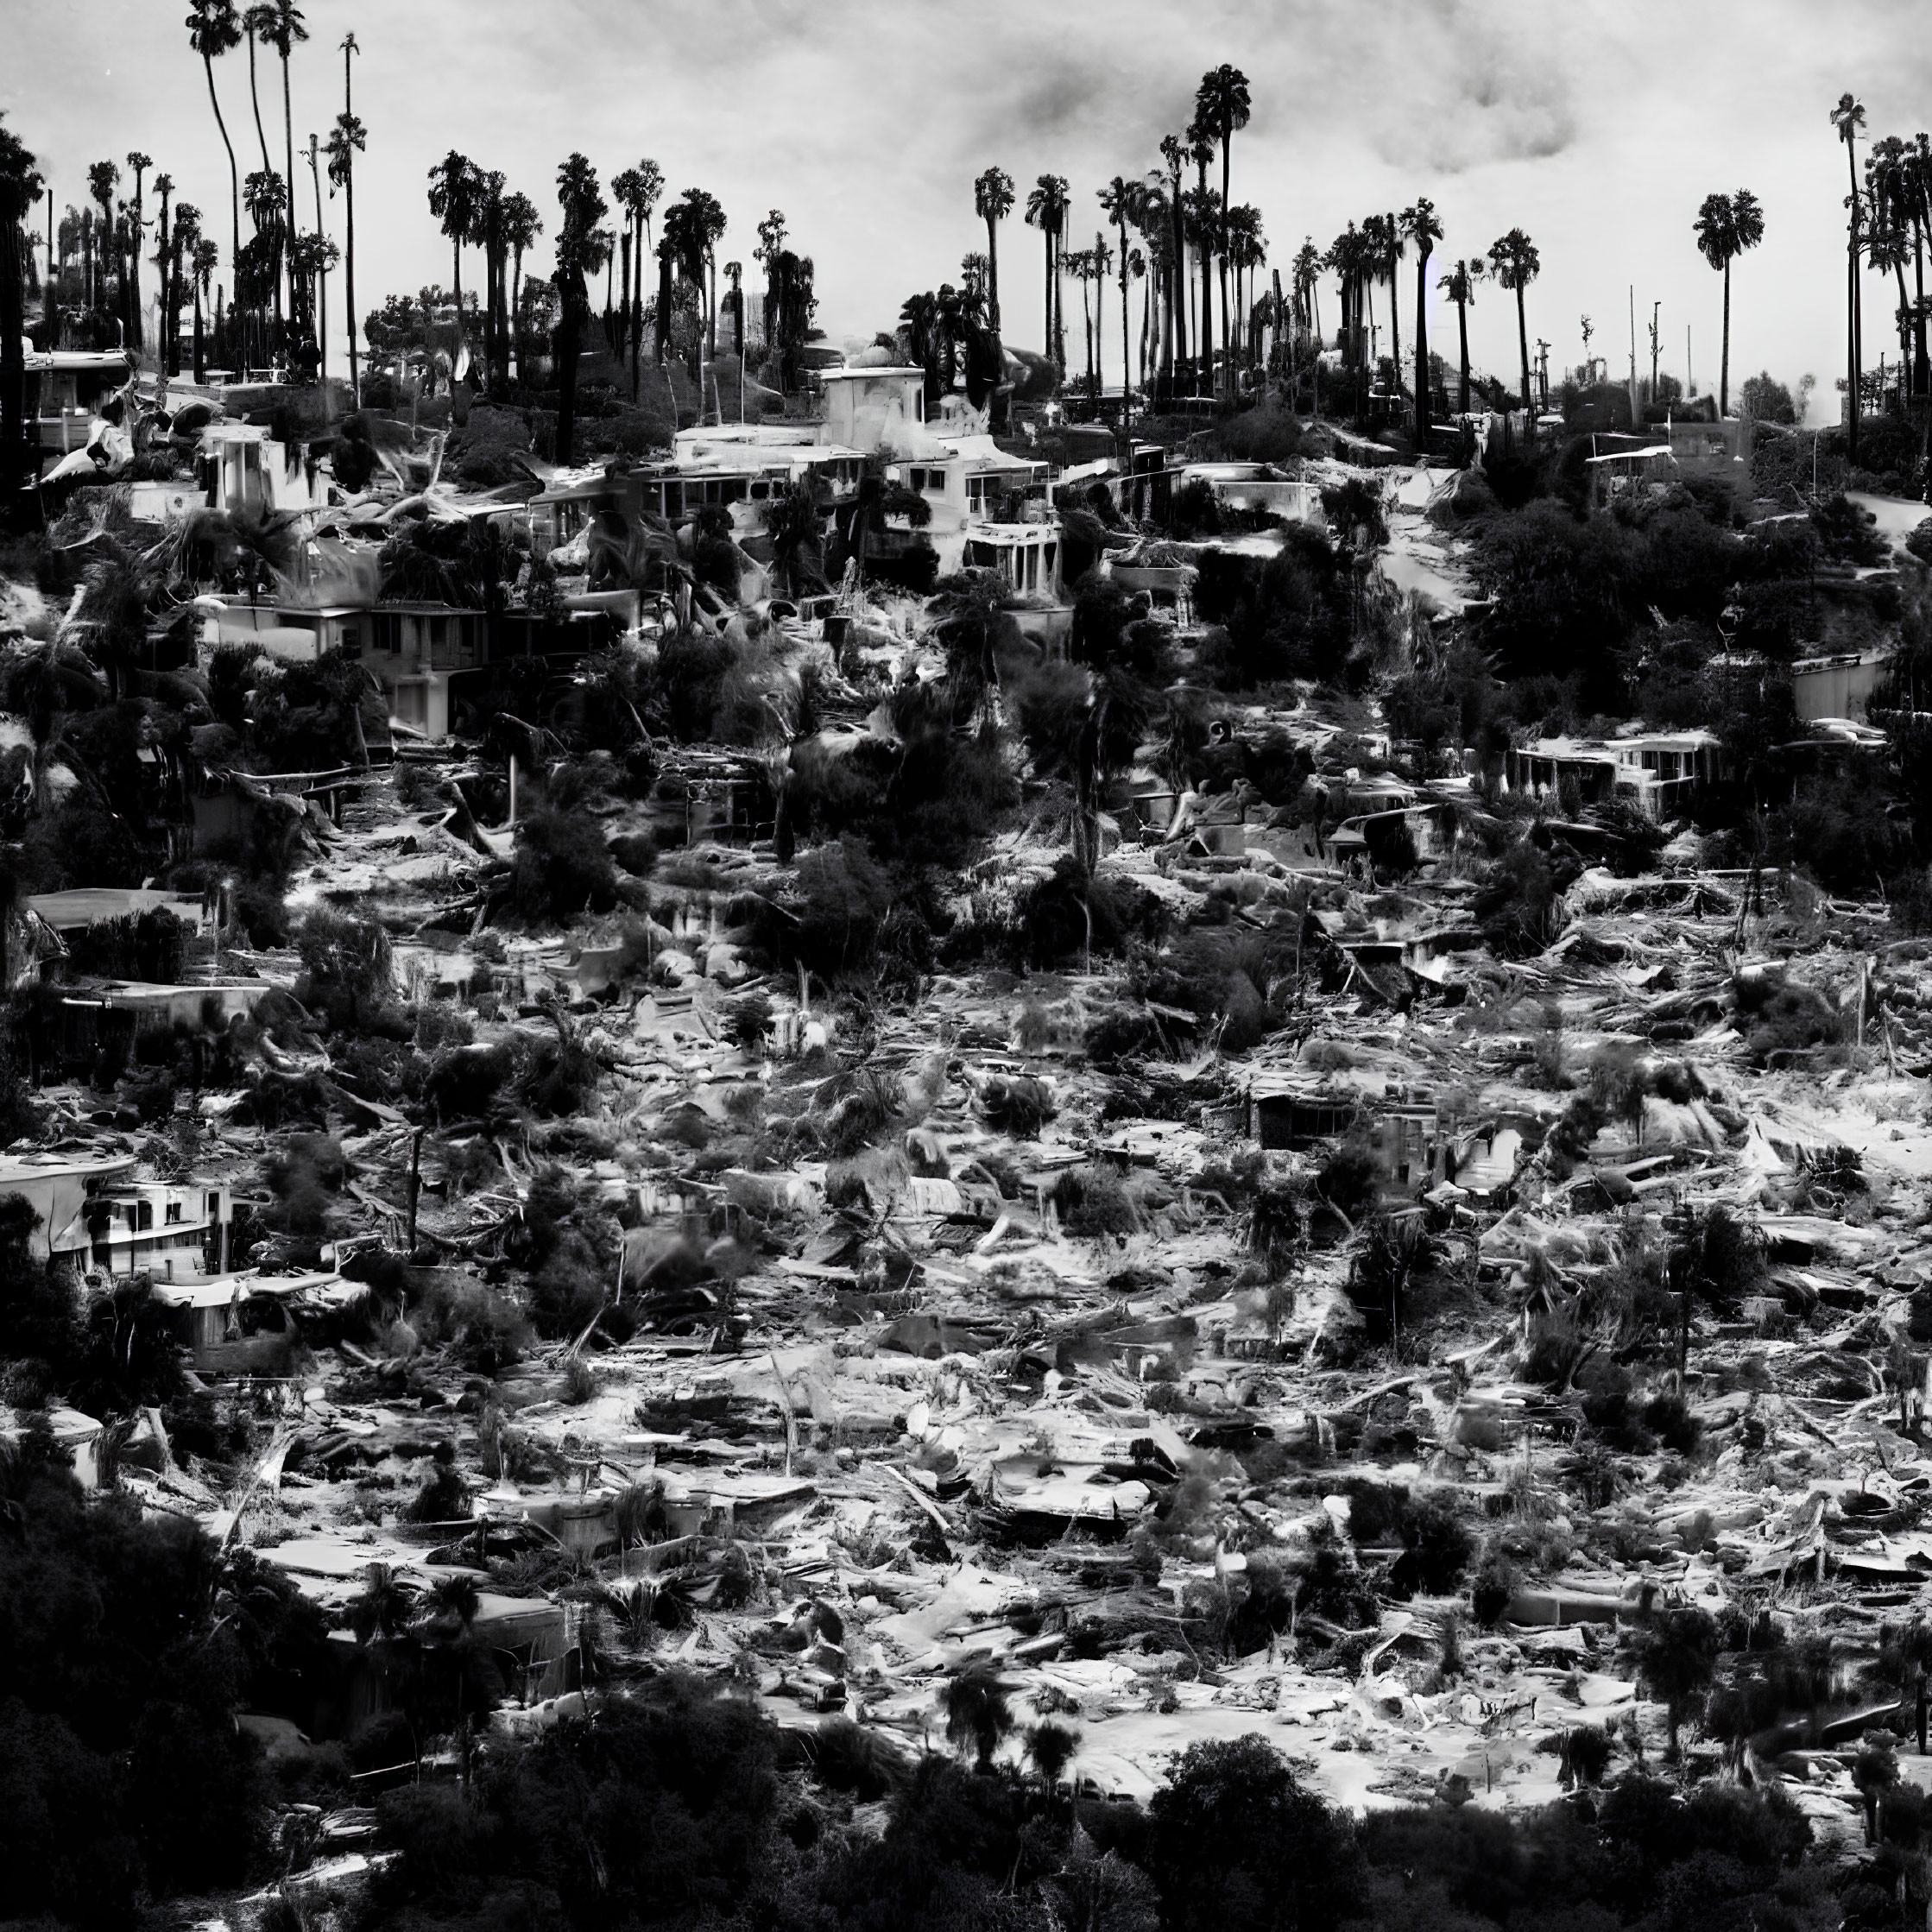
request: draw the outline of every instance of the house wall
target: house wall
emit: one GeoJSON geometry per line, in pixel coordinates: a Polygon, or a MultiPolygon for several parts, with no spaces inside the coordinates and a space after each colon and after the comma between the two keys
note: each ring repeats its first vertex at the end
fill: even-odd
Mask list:
{"type": "Polygon", "coordinates": [[[1844,718],[1863,723],[1866,719],[1868,704],[1886,670],[1886,660],[1878,656],[1825,660],[1794,666],[1790,678],[1796,716],[1808,722],[1826,718],[1844,718]]]}

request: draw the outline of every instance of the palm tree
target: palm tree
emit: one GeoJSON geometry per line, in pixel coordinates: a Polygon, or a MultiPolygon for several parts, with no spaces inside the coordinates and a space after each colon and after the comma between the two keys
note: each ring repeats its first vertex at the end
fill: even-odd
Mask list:
{"type": "Polygon", "coordinates": [[[1122,336],[1123,375],[1122,427],[1126,425],[1133,384],[1128,315],[1128,286],[1130,273],[1127,224],[1136,218],[1141,185],[1116,174],[1097,194],[1100,205],[1119,233],[1119,275],[1122,336]]]}
{"type": "Polygon", "coordinates": [[[154,260],[159,279],[158,307],[159,339],[155,347],[163,378],[176,372],[171,357],[174,327],[170,274],[172,261],[169,236],[172,198],[174,184],[171,174],[164,172],[156,176],[155,186],[161,205],[157,230],[157,251],[154,260]]]}
{"type": "Polygon", "coordinates": [[[485,252],[485,287],[483,300],[484,362],[490,381],[508,378],[507,319],[503,313],[504,247],[502,232],[502,216],[506,178],[499,169],[482,174],[479,206],[474,230],[485,252]]]}
{"type": "Polygon", "coordinates": [[[432,214],[439,219],[441,232],[451,241],[458,338],[460,342],[464,331],[460,262],[461,245],[475,239],[484,186],[481,169],[473,161],[452,148],[428,171],[428,203],[432,214]]]}
{"type": "Polygon", "coordinates": [[[344,255],[351,393],[354,407],[360,407],[357,340],[358,330],[354,288],[355,240],[353,180],[353,153],[366,147],[366,131],[352,110],[351,60],[360,51],[352,31],[340,43],[344,60],[344,110],[338,118],[329,142],[331,185],[344,187],[346,203],[346,229],[344,255]]]}
{"type": "Polygon", "coordinates": [[[1440,278],[1439,285],[1456,306],[1458,313],[1460,356],[1459,414],[1467,414],[1469,409],[1469,362],[1467,331],[1467,307],[1474,301],[1476,285],[1487,275],[1487,268],[1481,256],[1453,261],[1448,272],[1440,278]]]}
{"type": "Polygon", "coordinates": [[[1897,136],[1888,136],[1872,144],[1866,165],[1866,199],[1875,227],[1882,227],[1888,232],[1882,246],[1867,245],[1867,257],[1876,268],[1894,269],[1900,293],[1899,325],[1903,332],[1902,388],[1908,396],[1917,391],[1916,360],[1910,345],[1915,307],[1904,290],[1904,270],[1906,262],[1916,258],[1919,294],[1923,299],[1923,251],[1914,151],[1897,136]]]}
{"type": "MultiPolygon", "coordinates": [[[[1730,326],[1731,264],[1738,255],[1760,243],[1764,231],[1762,210],[1751,191],[1740,189],[1733,196],[1716,193],[1706,196],[1694,225],[1701,254],[1724,278],[1722,346],[1719,407],[1720,416],[1727,414],[1728,353],[1730,326]]],[[[1904,304],[1903,261],[1901,257],[1899,287],[1904,304]]]]}
{"type": "Polygon", "coordinates": [[[1201,277],[1194,394],[1212,393],[1216,377],[1213,319],[1212,253],[1218,230],[1219,198],[1211,200],[1206,171],[1213,158],[1215,136],[1197,110],[1187,130],[1188,152],[1196,166],[1196,183],[1189,198],[1190,238],[1195,244],[1201,277]]]}
{"type": "Polygon", "coordinates": [[[212,240],[199,236],[198,228],[190,231],[195,235],[192,263],[195,288],[194,362],[195,379],[199,383],[205,380],[204,309],[210,297],[212,280],[218,262],[218,248],[212,240]]]}
{"type": "Polygon", "coordinates": [[[1185,262],[1182,172],[1186,150],[1181,136],[1171,134],[1161,137],[1160,151],[1168,170],[1167,212],[1170,226],[1170,253],[1166,295],[1170,318],[1165,365],[1165,385],[1171,395],[1177,358],[1184,363],[1188,353],[1184,301],[1180,281],[1185,262]]]}
{"type": "Polygon", "coordinates": [[[593,167],[581,153],[573,153],[557,172],[557,187],[561,212],[554,282],[560,306],[557,340],[559,399],[555,448],[557,463],[566,465],[572,461],[575,395],[581,330],[590,313],[586,278],[603,264],[596,234],[609,208],[593,167]]]}
{"type": "Polygon", "coordinates": [[[1266,241],[1260,210],[1253,204],[1240,204],[1228,210],[1224,225],[1227,257],[1234,273],[1235,311],[1241,320],[1240,342],[1244,366],[1251,360],[1252,318],[1254,301],[1252,276],[1266,260],[1266,241]]]}
{"type": "MultiPolygon", "coordinates": [[[[1204,74],[1196,92],[1196,121],[1220,145],[1222,159],[1221,207],[1229,207],[1231,140],[1234,132],[1248,125],[1251,105],[1247,78],[1239,70],[1225,63],[1204,74]]],[[[1223,348],[1231,341],[1228,301],[1228,259],[1224,236],[1220,257],[1223,348]]],[[[1228,372],[1232,388],[1232,369],[1228,372]]]]}
{"type": "MultiPolygon", "coordinates": [[[[1212,297],[1212,266],[1219,245],[1222,226],[1222,206],[1218,192],[1203,181],[1184,192],[1184,233],[1203,269],[1202,291],[1203,297],[1212,297]]],[[[1215,377],[1215,354],[1211,300],[1204,300],[1197,315],[1197,350],[1193,394],[1203,394],[1203,383],[1210,394],[1215,377]]]]}
{"type": "Polygon", "coordinates": [[[525,360],[521,338],[522,288],[521,263],[524,254],[543,230],[543,223],[537,207],[520,191],[505,197],[501,217],[502,240],[512,254],[512,271],[509,297],[511,334],[515,341],[519,379],[524,376],[525,360]]]}
{"type": "Polygon", "coordinates": [[[1393,212],[1366,218],[1362,230],[1372,252],[1371,279],[1387,281],[1390,292],[1390,323],[1392,339],[1392,398],[1399,404],[1402,387],[1397,270],[1405,249],[1397,216],[1393,212]]]}
{"type": "MultiPolygon", "coordinates": [[[[297,227],[294,198],[293,130],[289,62],[294,47],[309,38],[303,16],[293,0],[268,0],[268,3],[250,9],[261,16],[256,29],[261,38],[278,54],[281,69],[285,117],[285,154],[287,188],[287,221],[288,235],[295,237],[297,227]]],[[[294,319],[295,298],[294,264],[290,260],[290,321],[294,319]]]]}
{"type": "Polygon", "coordinates": [[[23,227],[38,202],[42,186],[35,157],[5,125],[0,113],[0,527],[3,527],[19,504],[24,450],[25,369],[22,341],[24,328],[22,291],[24,277],[20,243],[23,227]]]}
{"type": "Polygon", "coordinates": [[[1399,217],[1404,231],[1415,244],[1417,262],[1416,335],[1416,434],[1418,451],[1425,446],[1430,426],[1430,392],[1425,299],[1428,266],[1435,241],[1440,239],[1443,232],[1431,201],[1423,196],[1399,217]]]}
{"type": "Polygon", "coordinates": [[[120,178],[120,167],[110,160],[99,161],[88,166],[89,193],[102,212],[94,230],[98,269],[90,276],[90,307],[104,306],[104,291],[100,285],[104,281],[106,252],[110,234],[113,197],[120,178]]]}
{"type": "Polygon", "coordinates": [[[1534,439],[1535,411],[1531,398],[1530,366],[1525,311],[1524,291],[1540,272],[1540,256],[1533,242],[1520,227],[1512,229],[1493,243],[1487,253],[1491,268],[1500,286],[1514,293],[1518,309],[1524,406],[1527,418],[1526,434],[1534,439]]]}
{"type": "Polygon", "coordinates": [[[997,224],[1009,214],[1014,204],[1014,183],[1004,170],[995,166],[988,167],[975,180],[975,210],[986,226],[988,237],[988,269],[987,303],[989,325],[995,337],[1001,333],[1001,311],[998,281],[997,253],[997,224]]]}
{"type": "Polygon", "coordinates": [[[1868,193],[1869,217],[1864,233],[1864,252],[1866,262],[1878,275],[1892,274],[1896,279],[1899,298],[1895,317],[1901,353],[1900,363],[1904,386],[1909,392],[1911,370],[1911,306],[1905,287],[1904,269],[1911,250],[1907,229],[1894,218],[1894,211],[1882,199],[1868,193]]]}
{"type": "Polygon", "coordinates": [[[1927,334],[1927,309],[1924,286],[1924,251],[1929,231],[1932,231],[1932,136],[1920,132],[1906,161],[1904,169],[1915,238],[1916,283],[1914,375],[1914,393],[1923,395],[1932,389],[1932,361],[1929,361],[1927,334]]]}
{"type": "Polygon", "coordinates": [[[1057,339],[1056,331],[1058,247],[1069,205],[1069,185],[1065,178],[1043,173],[1029,193],[1024,220],[1041,230],[1045,243],[1045,356],[1055,362],[1064,381],[1064,329],[1057,339]]]}
{"type": "Polygon", "coordinates": [[[257,130],[264,172],[272,167],[259,109],[256,52],[258,36],[265,39],[275,21],[275,9],[264,0],[262,3],[249,5],[243,15],[243,25],[248,47],[252,112],[257,130]]]}
{"type": "Polygon", "coordinates": [[[635,259],[635,288],[627,269],[627,325],[630,332],[632,397],[635,401],[638,394],[646,230],[653,210],[663,193],[664,177],[656,161],[647,157],[635,167],[622,171],[612,180],[611,191],[618,206],[625,214],[632,243],[631,254],[635,259]]]}
{"type": "Polygon", "coordinates": [[[139,278],[140,251],[144,229],[143,177],[146,170],[153,165],[150,155],[137,150],[128,153],[126,161],[134,179],[134,192],[130,205],[131,244],[129,258],[126,310],[128,319],[129,344],[137,350],[143,346],[139,278]]]}
{"type": "Polygon", "coordinates": [[[1866,124],[1865,109],[1848,91],[1830,111],[1828,117],[1846,149],[1850,185],[1848,201],[1847,333],[1847,460],[1855,464],[1859,453],[1859,433],[1861,407],[1859,393],[1862,363],[1861,323],[1859,273],[1860,212],[1854,139],[1866,124]]]}

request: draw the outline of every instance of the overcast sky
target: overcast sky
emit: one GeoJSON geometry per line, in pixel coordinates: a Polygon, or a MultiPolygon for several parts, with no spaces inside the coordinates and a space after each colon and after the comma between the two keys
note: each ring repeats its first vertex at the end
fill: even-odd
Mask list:
{"type": "MultiPolygon", "coordinates": [[[[1581,359],[1583,312],[1618,376],[1627,367],[1632,283],[1643,363],[1651,301],[1662,300],[1663,367],[1683,376],[1688,324],[1700,388],[1717,378],[1721,281],[1696,253],[1690,224],[1705,193],[1747,186],[1765,208],[1765,242],[1734,269],[1733,376],[1765,367],[1789,383],[1813,371],[1825,397],[1843,371],[1843,157],[1826,115],[1841,91],[1858,93],[1875,135],[1932,123],[1932,49],[1910,0],[313,0],[292,85],[298,150],[341,109],[344,33],[356,34],[355,104],[370,133],[357,178],[358,305],[449,276],[450,257],[426,205],[426,172],[452,145],[529,193],[555,228],[554,167],[581,148],[603,177],[650,155],[677,192],[700,185],[719,197],[731,222],[719,258],[750,261],[758,219],[776,205],[817,266],[820,324],[836,341],[889,326],[906,294],[957,278],[961,253],[985,243],[972,206],[973,176],[996,161],[1025,188],[1043,170],[1069,177],[1079,224],[1101,219],[1094,193],[1108,177],[1157,166],[1159,137],[1184,125],[1199,73],[1226,60],[1249,76],[1254,118],[1234,142],[1234,198],[1260,205],[1273,262],[1284,266],[1306,234],[1323,247],[1350,218],[1431,196],[1446,231],[1437,259],[1477,252],[1516,224],[1538,243],[1544,272],[1528,294],[1530,335],[1550,341],[1552,368],[1581,359]]],[[[140,148],[172,174],[228,256],[227,167],[177,0],[0,0],[0,104],[65,205],[82,200],[88,162],[140,148]]],[[[1002,303],[1009,340],[1039,344],[1043,249],[1016,213],[1001,230],[1002,303]]],[[[215,64],[216,81],[243,171],[259,164],[243,49],[215,64]]],[[[1485,289],[1470,317],[1477,363],[1514,375],[1513,311],[1506,297],[1485,289]]],[[[1866,295],[1867,357],[1891,349],[1893,299],[1874,282],[1866,295]]],[[[260,73],[271,155],[281,155],[280,74],[271,56],[260,73]]],[[[1431,297],[1433,339],[1453,359],[1455,318],[1431,297]]],[[[329,231],[341,239],[341,199],[325,203],[329,231]]],[[[1415,288],[1404,271],[1405,344],[1415,288]]]]}

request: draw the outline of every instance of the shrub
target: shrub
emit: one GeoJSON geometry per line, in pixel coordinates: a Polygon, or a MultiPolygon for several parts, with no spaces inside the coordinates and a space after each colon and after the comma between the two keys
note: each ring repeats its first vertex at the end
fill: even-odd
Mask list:
{"type": "Polygon", "coordinates": [[[1108,1168],[1089,1165],[1066,1170],[1057,1180],[1051,1196],[1060,1215],[1065,1231],[1077,1236],[1099,1236],[1132,1233],[1140,1225],[1134,1207],[1118,1176],[1108,1168]]]}
{"type": "Polygon", "coordinates": [[[1150,1867],[1161,1893],[1164,1923],[1179,1932],[1226,1932],[1233,1925],[1265,1924],[1300,1932],[1325,1932],[1357,1911],[1361,1901],[1361,1855],[1354,1823],[1301,1786],[1285,1759],[1258,1734],[1230,1740],[1196,1743],[1182,1754],[1149,1804],[1150,1867]]]}
{"type": "Polygon", "coordinates": [[[533,813],[518,826],[510,893],[512,905],[521,917],[534,923],[569,920],[589,910],[605,912],[615,904],[616,882],[611,855],[596,821],[546,807],[533,813]]]}

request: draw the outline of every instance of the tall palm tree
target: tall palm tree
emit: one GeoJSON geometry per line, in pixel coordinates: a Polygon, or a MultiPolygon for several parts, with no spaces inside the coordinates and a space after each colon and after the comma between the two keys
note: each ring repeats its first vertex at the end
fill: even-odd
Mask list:
{"type": "Polygon", "coordinates": [[[1187,150],[1181,136],[1171,134],[1163,136],[1159,147],[1168,172],[1167,211],[1170,226],[1167,300],[1170,316],[1165,369],[1166,386],[1171,395],[1177,358],[1184,363],[1188,353],[1186,306],[1181,284],[1185,262],[1184,213],[1183,202],[1182,170],[1187,150]]]}
{"type": "Polygon", "coordinates": [[[93,229],[98,268],[91,277],[90,306],[104,306],[105,302],[104,284],[107,251],[111,233],[113,197],[120,178],[120,167],[110,160],[102,160],[88,166],[89,191],[101,214],[93,229]]]}
{"type": "Polygon", "coordinates": [[[143,346],[139,275],[140,252],[144,230],[143,178],[146,170],[153,165],[150,155],[136,150],[129,152],[125,158],[135,183],[130,204],[131,245],[129,256],[127,309],[129,344],[138,350],[143,346]]]}
{"type": "Polygon", "coordinates": [[[1266,260],[1266,239],[1260,211],[1254,205],[1243,203],[1228,210],[1224,222],[1226,254],[1234,278],[1235,313],[1241,322],[1237,339],[1244,368],[1251,362],[1252,319],[1255,300],[1252,278],[1266,260]]]}
{"type": "Polygon", "coordinates": [[[503,243],[511,253],[512,268],[509,300],[511,336],[515,344],[518,374],[521,381],[525,372],[525,359],[521,338],[522,288],[521,263],[524,254],[543,230],[543,223],[538,208],[520,191],[505,197],[501,217],[503,243]]]}
{"type": "Polygon", "coordinates": [[[1916,369],[1911,347],[1911,304],[1904,290],[1904,267],[1913,256],[1917,212],[1913,187],[1911,149],[1898,136],[1887,136],[1871,144],[1866,164],[1866,198],[1872,233],[1866,248],[1866,259],[1882,273],[1891,271],[1896,275],[1899,293],[1898,324],[1903,332],[1902,388],[1909,396],[1916,387],[1916,369]]]}
{"type": "Polygon", "coordinates": [[[20,244],[23,227],[37,204],[43,186],[35,157],[6,126],[0,112],[0,523],[11,516],[18,502],[23,469],[25,391],[23,289],[24,268],[20,244]]]}
{"type": "Polygon", "coordinates": [[[263,172],[272,168],[259,108],[256,52],[258,37],[265,39],[275,21],[275,8],[263,0],[262,3],[249,5],[243,15],[243,25],[248,49],[251,104],[262,155],[263,172]]]}
{"type": "Polygon", "coordinates": [[[1194,395],[1211,394],[1215,376],[1215,350],[1212,306],[1212,272],[1221,235],[1222,210],[1218,191],[1203,182],[1184,191],[1184,232],[1202,269],[1201,305],[1196,317],[1198,352],[1196,360],[1194,395]]]}
{"type": "MultiPolygon", "coordinates": [[[[1720,417],[1728,414],[1728,357],[1730,326],[1731,265],[1737,256],[1761,243],[1764,232],[1762,209],[1751,191],[1741,189],[1730,197],[1717,193],[1705,197],[1695,224],[1698,248],[1713,268],[1720,272],[1724,279],[1722,341],[1719,407],[1720,417]]],[[[1899,264],[1899,290],[1904,305],[1903,256],[1899,264]]]]}
{"type": "Polygon", "coordinates": [[[557,186],[561,213],[554,281],[559,303],[557,368],[559,397],[556,427],[555,461],[567,466],[572,460],[576,381],[582,328],[590,313],[586,278],[602,266],[601,246],[597,241],[598,226],[609,210],[594,167],[581,153],[573,153],[558,170],[557,186]]]}
{"type": "Polygon", "coordinates": [[[1368,237],[1372,251],[1371,278],[1375,281],[1386,281],[1390,293],[1390,322],[1392,339],[1392,393],[1398,402],[1402,388],[1401,355],[1399,346],[1399,306],[1397,285],[1397,268],[1405,252],[1403,236],[1395,213],[1367,217],[1363,224],[1363,234],[1368,237]]]}
{"type": "Polygon", "coordinates": [[[439,220],[441,232],[451,241],[458,335],[460,339],[464,331],[461,275],[461,246],[475,238],[483,187],[483,174],[476,162],[452,148],[428,171],[428,203],[431,213],[439,220]]]}
{"type": "Polygon", "coordinates": [[[1291,279],[1296,310],[1296,327],[1310,334],[1318,350],[1321,342],[1318,308],[1318,279],[1323,268],[1323,256],[1306,236],[1292,262],[1291,279]]]}
{"type": "Polygon", "coordinates": [[[1915,238],[1916,292],[1914,325],[1914,392],[1921,396],[1932,390],[1932,358],[1929,358],[1927,328],[1928,317],[1924,283],[1924,257],[1929,235],[1932,235],[1932,136],[1922,132],[1916,135],[1904,167],[1915,238]]]}
{"type": "Polygon", "coordinates": [[[1428,266],[1435,242],[1441,238],[1443,231],[1431,200],[1422,196],[1399,216],[1402,230],[1415,245],[1417,265],[1416,325],[1416,432],[1418,451],[1425,445],[1430,426],[1430,396],[1426,309],[1428,266]]]}
{"type": "Polygon", "coordinates": [[[1218,228],[1219,198],[1211,202],[1206,172],[1214,156],[1215,139],[1213,129],[1197,110],[1187,130],[1188,151],[1196,167],[1196,185],[1191,193],[1189,211],[1194,220],[1189,238],[1194,242],[1200,274],[1200,309],[1197,319],[1197,352],[1193,394],[1212,393],[1215,378],[1215,357],[1213,321],[1213,251],[1218,228]]]}
{"type": "Polygon", "coordinates": [[[195,380],[198,383],[205,381],[205,358],[204,319],[205,308],[209,300],[213,275],[218,264],[218,246],[210,238],[202,237],[196,228],[192,262],[195,294],[194,348],[195,380]]]}
{"type": "Polygon", "coordinates": [[[171,274],[172,260],[170,246],[171,204],[174,184],[170,173],[158,174],[155,183],[161,205],[157,230],[157,251],[154,260],[160,284],[157,311],[159,336],[156,346],[157,357],[163,378],[176,372],[171,354],[174,333],[171,274]]]}
{"type": "MultiPolygon", "coordinates": [[[[261,16],[256,32],[277,54],[281,64],[284,99],[286,180],[287,187],[287,219],[288,235],[293,238],[297,230],[289,61],[294,48],[309,38],[303,15],[293,0],[268,0],[268,3],[250,10],[261,16]]],[[[290,320],[294,319],[295,302],[293,259],[290,269],[290,320]]]]}
{"type": "Polygon", "coordinates": [[[987,227],[988,246],[987,312],[992,333],[999,337],[1001,328],[997,256],[997,224],[1010,213],[1014,204],[1014,183],[1003,169],[994,165],[985,169],[975,180],[975,210],[987,227]]]}
{"type": "Polygon", "coordinates": [[[1055,363],[1064,380],[1064,328],[1056,335],[1058,250],[1069,204],[1070,188],[1065,178],[1043,173],[1029,193],[1024,220],[1042,230],[1045,259],[1045,355],[1055,363]]]}
{"type": "Polygon", "coordinates": [[[1469,411],[1470,371],[1467,330],[1467,307],[1474,301],[1476,285],[1487,275],[1487,266],[1481,256],[1453,261],[1449,270],[1440,278],[1439,285],[1458,308],[1460,366],[1458,412],[1466,415],[1469,411]]]}
{"type": "Polygon", "coordinates": [[[626,220],[623,244],[623,287],[620,343],[621,349],[627,331],[631,355],[633,401],[636,399],[639,377],[638,339],[640,333],[644,256],[643,227],[646,214],[661,192],[661,174],[654,183],[637,167],[624,169],[612,178],[609,192],[626,220]]]}
{"type": "Polygon", "coordinates": [[[1896,278],[1898,297],[1896,319],[1901,356],[1902,384],[1909,392],[1911,367],[1911,307],[1904,281],[1904,266],[1911,253],[1908,229],[1897,220],[1896,212],[1884,199],[1868,193],[1868,212],[1864,231],[1864,256],[1870,267],[1882,276],[1890,273],[1896,278]]]}
{"type": "Polygon", "coordinates": [[[358,331],[354,287],[355,243],[353,157],[356,151],[366,148],[366,131],[352,110],[351,60],[360,49],[351,31],[339,44],[344,58],[344,110],[337,120],[328,144],[331,184],[343,187],[345,194],[346,229],[344,254],[350,380],[353,407],[360,408],[360,395],[357,341],[358,331]]]}
{"type": "MultiPolygon", "coordinates": [[[[1251,106],[1248,80],[1241,71],[1225,63],[1204,74],[1196,93],[1196,119],[1220,145],[1222,161],[1221,206],[1229,207],[1231,141],[1234,133],[1249,124],[1251,106]]],[[[1228,302],[1228,255],[1224,236],[1219,254],[1223,349],[1231,342],[1228,302]]],[[[1232,366],[1228,376],[1232,387],[1232,366]]]]}
{"type": "Polygon", "coordinates": [[[1848,201],[1847,331],[1847,459],[1855,464],[1859,452],[1862,354],[1859,265],[1860,249],[1860,207],[1854,141],[1866,124],[1866,111],[1852,93],[1847,92],[1829,112],[1829,118],[1846,150],[1850,185],[1848,201]]]}
{"type": "Polygon", "coordinates": [[[1487,255],[1498,285],[1515,294],[1518,313],[1524,406],[1527,418],[1527,434],[1533,439],[1535,427],[1535,412],[1531,388],[1531,376],[1525,306],[1525,290],[1540,272],[1540,256],[1533,242],[1521,228],[1513,228],[1493,243],[1487,255]]]}
{"type": "Polygon", "coordinates": [[[1098,193],[1099,204],[1119,233],[1119,276],[1122,332],[1123,379],[1122,422],[1124,427],[1133,387],[1128,318],[1129,247],[1127,226],[1136,215],[1140,184],[1116,174],[1098,193]]]}

